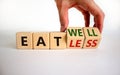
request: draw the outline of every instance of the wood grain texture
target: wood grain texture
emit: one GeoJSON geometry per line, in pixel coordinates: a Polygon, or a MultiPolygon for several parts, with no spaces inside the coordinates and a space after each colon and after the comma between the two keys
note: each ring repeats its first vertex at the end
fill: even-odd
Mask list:
{"type": "Polygon", "coordinates": [[[35,32],[37,33],[33,33],[33,48],[36,49],[40,49],[38,50],[43,49],[49,49],[49,33],[47,32],[35,32]]]}
{"type": "Polygon", "coordinates": [[[33,48],[32,45],[32,32],[20,32],[16,33],[16,47],[19,49],[32,49],[33,48]]]}
{"type": "Polygon", "coordinates": [[[67,30],[67,48],[74,48],[81,49],[83,45],[84,39],[83,29],[80,27],[68,27],[67,30]]]}
{"type": "Polygon", "coordinates": [[[84,45],[83,48],[97,48],[101,40],[101,35],[98,29],[99,28],[93,27],[84,27],[83,29],[85,37],[84,45]]]}
{"type": "Polygon", "coordinates": [[[64,32],[51,32],[50,35],[50,49],[65,49],[66,47],[66,33],[64,32]]]}

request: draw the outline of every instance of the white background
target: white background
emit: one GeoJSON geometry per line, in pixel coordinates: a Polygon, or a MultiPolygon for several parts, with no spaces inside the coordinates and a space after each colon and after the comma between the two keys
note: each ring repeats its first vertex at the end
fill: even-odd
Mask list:
{"type": "MultiPolygon", "coordinates": [[[[41,32],[46,32],[59,31],[60,27],[59,18],[56,6],[54,0],[0,0],[0,75],[120,75],[120,39],[120,30],[119,32],[120,26],[120,1],[118,0],[95,0],[95,1],[103,10],[106,16],[105,17],[104,28],[102,36],[102,40],[98,49],[75,49],[71,50],[67,49],[63,50],[51,50],[53,51],[47,50],[17,50],[15,46],[16,46],[16,32],[22,31],[41,32]]],[[[78,11],[73,8],[69,10],[69,19],[70,21],[69,26],[77,26],[84,27],[84,20],[82,14],[78,11]]],[[[93,24],[93,16],[91,16],[91,27],[93,24]]]]}

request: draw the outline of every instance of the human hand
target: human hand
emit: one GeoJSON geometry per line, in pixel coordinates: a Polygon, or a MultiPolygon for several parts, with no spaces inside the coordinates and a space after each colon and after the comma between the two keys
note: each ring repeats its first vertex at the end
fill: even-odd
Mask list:
{"type": "Polygon", "coordinates": [[[90,21],[90,15],[91,13],[94,17],[94,27],[97,27],[100,31],[102,34],[103,25],[104,17],[104,13],[103,12],[94,1],[95,0],[55,0],[56,2],[56,3],[58,10],[60,19],[61,27],[60,31],[64,32],[65,31],[67,27],[69,22],[68,17],[68,9],[72,8],[73,7],[74,7],[80,11],[81,11],[84,16],[85,24],[86,27],[89,27],[90,21]]]}

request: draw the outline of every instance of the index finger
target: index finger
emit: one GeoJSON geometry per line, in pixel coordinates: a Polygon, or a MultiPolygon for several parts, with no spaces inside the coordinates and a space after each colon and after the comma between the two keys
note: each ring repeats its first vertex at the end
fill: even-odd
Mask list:
{"type": "Polygon", "coordinates": [[[58,10],[60,22],[61,26],[60,31],[63,32],[65,31],[68,25],[68,10],[69,8],[66,2],[65,1],[57,0],[56,2],[58,10]]]}

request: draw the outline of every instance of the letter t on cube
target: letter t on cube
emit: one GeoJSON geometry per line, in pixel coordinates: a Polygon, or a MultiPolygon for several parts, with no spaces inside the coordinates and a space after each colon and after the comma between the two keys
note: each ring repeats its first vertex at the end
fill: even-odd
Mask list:
{"type": "Polygon", "coordinates": [[[67,30],[67,48],[80,48],[78,49],[82,48],[84,40],[84,38],[83,29],[80,27],[68,27],[67,30]]]}
{"type": "Polygon", "coordinates": [[[64,32],[51,32],[50,35],[50,49],[62,49],[66,48],[66,33],[64,32]]]}

